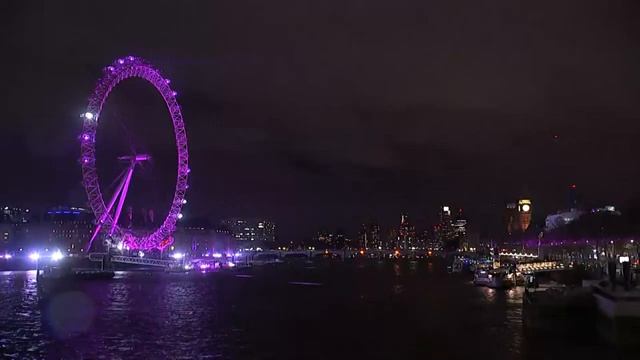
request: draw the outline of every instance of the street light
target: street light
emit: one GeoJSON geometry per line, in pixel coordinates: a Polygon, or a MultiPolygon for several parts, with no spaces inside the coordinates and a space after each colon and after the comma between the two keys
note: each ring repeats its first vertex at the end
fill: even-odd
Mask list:
{"type": "Polygon", "coordinates": [[[56,262],[62,259],[64,256],[60,250],[58,250],[51,255],[51,260],[56,262]]]}

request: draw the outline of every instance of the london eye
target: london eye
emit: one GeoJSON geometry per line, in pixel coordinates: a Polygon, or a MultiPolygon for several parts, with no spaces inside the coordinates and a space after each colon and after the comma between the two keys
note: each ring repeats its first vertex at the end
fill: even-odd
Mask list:
{"type": "Polygon", "coordinates": [[[172,234],[175,230],[177,221],[182,217],[181,209],[186,202],[185,195],[188,185],[187,181],[189,172],[187,136],[180,106],[177,101],[177,94],[170,86],[170,81],[148,62],[139,57],[129,56],[115,60],[113,64],[104,68],[102,77],[98,81],[89,99],[86,111],[81,114],[83,121],[83,130],[80,136],[81,148],[81,163],[84,187],[88,198],[88,203],[96,218],[96,226],[91,238],[86,247],[86,251],[90,250],[95,239],[102,236],[108,241],[115,242],[130,249],[150,250],[155,249],[163,250],[173,242],[172,234]],[[110,197],[106,198],[100,186],[97,168],[96,147],[96,135],[99,128],[101,111],[111,91],[123,81],[130,78],[140,78],[151,84],[162,97],[172,120],[177,150],[177,165],[175,190],[170,204],[168,213],[164,220],[152,229],[143,233],[137,233],[118,224],[131,183],[135,169],[143,163],[151,159],[151,154],[135,153],[121,156],[117,159],[127,164],[115,181],[116,187],[110,197]]]}

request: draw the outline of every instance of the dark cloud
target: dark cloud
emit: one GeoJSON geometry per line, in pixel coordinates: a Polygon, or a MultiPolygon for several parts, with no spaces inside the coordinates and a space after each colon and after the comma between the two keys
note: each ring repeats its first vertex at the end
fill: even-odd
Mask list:
{"type": "MultiPolygon", "coordinates": [[[[639,7],[635,1],[414,1],[257,1],[154,2],[10,1],[0,5],[3,93],[5,103],[0,109],[0,148],[3,153],[2,202],[49,203],[82,202],[76,137],[81,126],[77,118],[102,67],[120,55],[137,54],[158,65],[179,91],[189,132],[193,173],[188,211],[217,218],[230,215],[271,216],[282,225],[282,235],[288,238],[305,237],[319,225],[349,227],[370,216],[384,223],[395,222],[399,211],[408,210],[425,226],[439,203],[450,202],[465,208],[478,222],[498,215],[503,200],[526,193],[547,211],[563,205],[565,185],[576,182],[586,199],[622,203],[636,193],[635,179],[640,173],[636,158],[636,139],[640,132],[639,7]]],[[[173,179],[162,172],[170,167],[171,151],[163,148],[171,138],[166,127],[147,124],[167,120],[152,93],[134,85],[116,91],[108,109],[112,125],[106,132],[105,150],[114,154],[133,143],[159,153],[147,177],[163,192],[173,179]]]]}

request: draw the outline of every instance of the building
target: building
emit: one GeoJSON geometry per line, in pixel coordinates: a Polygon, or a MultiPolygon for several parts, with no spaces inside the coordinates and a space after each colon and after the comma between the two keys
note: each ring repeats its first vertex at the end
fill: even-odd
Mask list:
{"type": "Polygon", "coordinates": [[[402,213],[401,218],[400,225],[398,229],[398,235],[396,244],[396,248],[404,250],[415,248],[416,244],[416,234],[415,227],[410,223],[408,215],[402,213]]]}
{"type": "Polygon", "coordinates": [[[243,249],[258,248],[258,247],[267,249],[275,247],[276,237],[276,225],[272,222],[262,219],[251,219],[234,218],[230,219],[222,220],[222,226],[229,230],[233,238],[237,248],[243,249]]]}
{"type": "Polygon", "coordinates": [[[358,244],[359,248],[364,249],[383,249],[383,245],[380,232],[380,227],[376,224],[362,224],[360,231],[358,235],[358,244]]]}
{"type": "Polygon", "coordinates": [[[531,223],[532,215],[532,202],[528,199],[521,199],[516,203],[508,203],[506,207],[505,216],[507,235],[511,235],[515,233],[523,233],[528,229],[531,223]]]}
{"type": "Polygon", "coordinates": [[[453,221],[451,225],[452,231],[452,236],[454,243],[453,245],[457,246],[457,249],[468,250],[469,246],[467,234],[467,221],[463,215],[462,210],[459,210],[453,221]]]}
{"type": "Polygon", "coordinates": [[[545,221],[545,226],[544,230],[548,232],[561,227],[565,226],[570,223],[575,221],[581,217],[586,212],[573,208],[571,210],[565,211],[560,212],[546,216],[545,221]]]}
{"type": "Polygon", "coordinates": [[[367,243],[369,247],[370,248],[379,249],[383,249],[384,247],[381,234],[380,226],[376,224],[371,224],[369,227],[369,239],[367,243]]]}
{"type": "Polygon", "coordinates": [[[5,206],[0,209],[0,250],[8,251],[25,245],[28,240],[28,234],[31,221],[31,214],[30,209],[27,209],[5,206]]]}
{"type": "Polygon", "coordinates": [[[440,208],[439,213],[439,220],[438,224],[434,227],[434,234],[435,244],[432,245],[432,247],[439,247],[445,251],[449,251],[456,250],[457,246],[454,242],[454,233],[452,215],[450,206],[445,205],[440,208]]]}
{"type": "Polygon", "coordinates": [[[94,217],[91,211],[78,207],[59,206],[48,210],[39,224],[35,224],[31,227],[32,237],[38,238],[38,245],[47,248],[58,248],[73,253],[83,252],[85,246],[89,243],[95,227],[94,222],[94,217]]]}
{"type": "Polygon", "coordinates": [[[334,234],[326,231],[319,231],[316,235],[313,240],[313,245],[320,248],[325,249],[333,249],[335,245],[335,238],[334,234]]]}
{"type": "Polygon", "coordinates": [[[321,231],[317,233],[314,239],[313,245],[321,249],[339,249],[339,250],[352,248],[351,239],[348,238],[342,230],[338,230],[334,232],[321,231]]]}

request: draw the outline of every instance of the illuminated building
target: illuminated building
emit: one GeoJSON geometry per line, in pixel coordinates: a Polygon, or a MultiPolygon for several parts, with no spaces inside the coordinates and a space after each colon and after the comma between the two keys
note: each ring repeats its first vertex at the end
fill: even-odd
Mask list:
{"type": "Polygon", "coordinates": [[[585,212],[574,208],[569,210],[570,211],[559,212],[555,214],[548,215],[545,219],[545,231],[551,231],[558,228],[562,227],[576,220],[581,217],[585,212]]]}
{"type": "Polygon", "coordinates": [[[359,234],[358,238],[359,242],[358,246],[362,249],[382,249],[384,245],[381,240],[380,231],[380,227],[375,224],[366,225],[368,224],[362,224],[359,234]]]}
{"type": "Polygon", "coordinates": [[[393,228],[391,229],[390,229],[387,235],[386,239],[383,244],[383,248],[386,249],[395,249],[397,245],[398,237],[398,229],[393,228]]]}
{"type": "Polygon", "coordinates": [[[527,199],[522,199],[518,201],[518,213],[519,217],[518,219],[520,231],[525,231],[529,228],[531,221],[532,216],[531,214],[532,212],[531,201],[527,199]]]}
{"type": "Polygon", "coordinates": [[[409,217],[405,214],[401,214],[401,220],[400,225],[398,231],[398,236],[396,246],[397,248],[407,250],[415,247],[416,237],[415,227],[409,222],[409,217]]]}
{"type": "Polygon", "coordinates": [[[532,213],[532,204],[530,199],[522,199],[515,203],[510,203],[506,205],[505,218],[508,235],[525,232],[529,227],[531,223],[532,213]]]}
{"type": "Polygon", "coordinates": [[[319,246],[317,247],[322,248],[333,249],[335,245],[335,238],[334,234],[327,232],[323,231],[319,231],[316,235],[314,239],[314,245],[319,246]]]}
{"type": "Polygon", "coordinates": [[[20,246],[25,243],[28,234],[31,216],[30,209],[25,209],[6,206],[0,208],[0,250],[8,251],[9,250],[20,246]]]}
{"type": "MultiPolygon", "coordinates": [[[[47,232],[46,243],[41,243],[37,245],[53,248],[56,247],[74,253],[80,252],[89,241],[94,229],[94,217],[91,211],[78,207],[59,206],[51,209],[46,213],[42,222],[39,228],[40,232],[47,232]]],[[[34,232],[38,232],[34,228],[34,232]]],[[[39,237],[35,234],[32,235],[39,237]]]]}
{"type": "Polygon", "coordinates": [[[30,209],[25,209],[5,206],[3,206],[1,212],[0,211],[1,217],[0,221],[4,223],[6,222],[11,223],[28,223],[31,217],[30,209]]]}
{"type": "Polygon", "coordinates": [[[451,210],[450,206],[442,206],[439,212],[439,223],[435,227],[434,232],[434,236],[437,244],[443,249],[449,251],[456,250],[457,246],[454,242],[454,233],[452,217],[451,210]]]}
{"type": "Polygon", "coordinates": [[[462,210],[460,210],[451,225],[452,231],[452,236],[458,249],[467,250],[469,246],[467,240],[467,220],[463,217],[462,210]]]}
{"type": "Polygon", "coordinates": [[[373,248],[382,249],[384,248],[384,244],[383,244],[379,225],[373,224],[371,225],[370,226],[370,243],[369,241],[370,246],[368,247],[373,248]]]}
{"type": "Polygon", "coordinates": [[[230,231],[234,240],[237,244],[239,248],[254,248],[258,247],[269,248],[274,247],[276,239],[275,237],[276,227],[274,223],[263,219],[246,219],[235,218],[222,221],[222,225],[230,231]]]}

